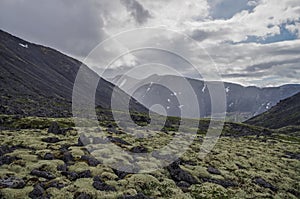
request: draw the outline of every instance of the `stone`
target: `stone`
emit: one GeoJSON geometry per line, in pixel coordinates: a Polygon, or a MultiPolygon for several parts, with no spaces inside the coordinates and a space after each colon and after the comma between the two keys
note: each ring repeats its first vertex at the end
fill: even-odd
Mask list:
{"type": "Polygon", "coordinates": [[[207,170],[209,173],[217,175],[221,175],[221,172],[217,169],[211,166],[208,166],[207,170]]]}
{"type": "Polygon", "coordinates": [[[38,169],[33,169],[35,170],[32,170],[30,174],[35,176],[40,177],[51,180],[52,179],[56,178],[54,175],[49,172],[37,170],[38,169]]]}
{"type": "Polygon", "coordinates": [[[263,186],[262,187],[271,189],[273,191],[277,191],[278,189],[278,188],[267,182],[267,181],[260,177],[257,177],[253,179],[254,183],[258,184],[259,186],[263,186]]]}
{"type": "Polygon", "coordinates": [[[26,184],[25,184],[24,180],[14,177],[8,177],[6,178],[1,178],[0,181],[0,188],[7,188],[20,189],[24,188],[26,184]]]}

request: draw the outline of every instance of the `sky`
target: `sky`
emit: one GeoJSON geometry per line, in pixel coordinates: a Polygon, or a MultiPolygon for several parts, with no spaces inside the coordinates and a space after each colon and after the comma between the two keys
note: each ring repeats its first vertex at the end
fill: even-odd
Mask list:
{"type": "Polygon", "coordinates": [[[213,67],[217,69],[223,81],[238,83],[244,85],[253,85],[261,87],[296,83],[300,83],[300,0],[155,0],[15,0],[0,0],[0,28],[10,33],[32,42],[52,47],[85,62],[94,70],[100,74],[105,70],[109,75],[113,76],[142,64],[151,63],[153,57],[167,65],[171,65],[184,76],[198,78],[194,70],[179,64],[183,64],[171,55],[146,50],[138,52],[129,52],[107,68],[103,61],[112,57],[118,57],[124,51],[140,46],[160,46],[166,49],[172,49],[179,54],[191,60],[203,71],[210,71],[213,67]],[[98,48],[102,41],[110,41],[109,45],[100,50],[101,54],[97,57],[89,58],[93,49],[98,48]],[[141,29],[155,27],[165,31],[145,31],[141,29]],[[130,30],[130,34],[125,32],[130,30]],[[119,39],[117,35],[121,35],[119,39]]]}

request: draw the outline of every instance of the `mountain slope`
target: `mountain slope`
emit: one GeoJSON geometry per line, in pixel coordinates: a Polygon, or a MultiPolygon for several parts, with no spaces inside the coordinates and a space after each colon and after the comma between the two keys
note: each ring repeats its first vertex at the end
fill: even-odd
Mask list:
{"type": "MultiPolygon", "coordinates": [[[[241,121],[252,117],[268,110],[275,105],[281,100],[300,92],[300,85],[294,84],[275,87],[260,88],[252,86],[246,87],[236,84],[224,82],[224,86],[226,91],[227,107],[227,115],[229,120],[234,121],[241,121]]],[[[170,111],[169,112],[175,116],[180,114],[178,108],[179,105],[174,95],[165,89],[162,85],[171,84],[178,88],[176,95],[183,95],[185,87],[182,85],[183,77],[168,75],[165,76],[153,75],[141,81],[125,76],[118,76],[110,80],[115,84],[120,86],[126,81],[126,87],[132,87],[131,92],[135,91],[133,97],[148,108],[151,107],[153,102],[161,102],[164,107],[168,107],[170,111]],[[144,85],[140,87],[136,85],[144,85]]],[[[186,78],[186,79],[194,90],[199,102],[199,106],[201,111],[201,117],[209,117],[211,112],[210,102],[211,102],[207,84],[214,84],[214,82],[206,82],[194,79],[186,78]]],[[[191,107],[191,116],[194,109],[191,107]]]]}
{"type": "Polygon", "coordinates": [[[277,105],[273,107],[268,111],[262,114],[248,120],[245,123],[253,125],[276,129],[284,127],[293,125],[297,125],[300,126],[300,93],[297,94],[284,100],[280,101],[277,105]]]}
{"type": "MultiPolygon", "coordinates": [[[[0,97],[0,114],[16,114],[54,117],[71,116],[71,106],[73,87],[77,73],[82,63],[55,50],[47,47],[30,43],[0,30],[0,65],[1,69],[0,78],[1,82],[0,87],[1,96],[0,97]]],[[[110,102],[112,93],[115,86],[103,79],[100,79],[97,87],[95,104],[103,108],[110,108],[110,102]]],[[[130,97],[119,89],[115,88],[118,95],[117,99],[119,103],[123,103],[124,99],[130,97]]],[[[87,67],[83,65],[87,75],[93,79],[97,79],[100,77],[87,67]]],[[[143,106],[137,103],[133,103],[134,110],[146,110],[143,106]]],[[[88,84],[89,79],[85,80],[88,84]]]]}

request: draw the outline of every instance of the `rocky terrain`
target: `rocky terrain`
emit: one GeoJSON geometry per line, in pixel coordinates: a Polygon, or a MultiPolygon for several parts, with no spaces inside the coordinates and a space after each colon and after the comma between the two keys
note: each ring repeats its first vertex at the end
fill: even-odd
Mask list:
{"type": "MultiPolygon", "coordinates": [[[[214,149],[205,158],[200,158],[198,154],[205,135],[205,127],[208,121],[201,121],[200,123],[204,130],[199,130],[195,139],[183,156],[167,167],[148,173],[127,173],[110,168],[106,163],[110,161],[112,152],[105,148],[100,147],[98,152],[105,155],[97,158],[92,154],[98,150],[91,153],[86,149],[90,147],[101,146],[103,139],[95,137],[85,137],[89,140],[88,145],[84,146],[71,118],[48,119],[32,117],[19,119],[12,116],[2,116],[3,120],[10,121],[10,128],[15,130],[2,130],[0,134],[1,147],[0,152],[0,192],[1,198],[114,198],[300,198],[300,180],[300,136],[299,131],[291,135],[283,134],[279,132],[257,127],[234,123],[226,123],[223,133],[214,149]],[[24,127],[24,123],[29,125],[24,127]]],[[[141,132],[151,136],[147,139],[135,138],[129,135],[130,129],[121,129],[112,124],[107,123],[102,127],[108,139],[121,148],[135,153],[150,152],[156,148],[160,148],[169,142],[176,132],[170,130],[141,132]]],[[[131,160],[121,157],[125,163],[131,160]]],[[[96,132],[97,128],[88,130],[96,132]]]]}

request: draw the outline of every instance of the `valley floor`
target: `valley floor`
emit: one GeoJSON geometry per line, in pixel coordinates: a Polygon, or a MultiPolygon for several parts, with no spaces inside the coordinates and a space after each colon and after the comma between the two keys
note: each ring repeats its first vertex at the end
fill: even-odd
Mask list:
{"type": "MultiPolygon", "coordinates": [[[[199,133],[193,143],[180,159],[168,167],[146,174],[134,174],[122,172],[112,169],[104,164],[110,157],[110,151],[108,150],[105,157],[95,159],[78,140],[79,136],[76,130],[70,129],[60,134],[48,133],[47,129],[23,129],[19,130],[2,130],[0,134],[0,198],[143,198],[300,198],[300,140],[296,133],[292,136],[282,135],[274,133],[270,136],[242,136],[238,137],[222,136],[212,151],[202,159],[197,156],[204,136],[199,133]]],[[[137,141],[127,136],[125,132],[119,130],[113,131],[107,127],[106,134],[114,138],[115,143],[121,147],[128,150],[137,149],[149,151],[167,143],[172,136],[174,132],[146,132],[153,133],[150,144],[143,143],[142,139],[137,141]]]]}

